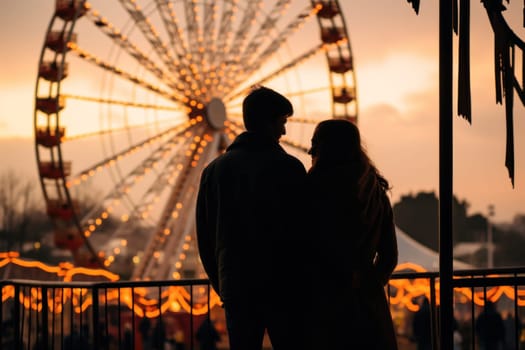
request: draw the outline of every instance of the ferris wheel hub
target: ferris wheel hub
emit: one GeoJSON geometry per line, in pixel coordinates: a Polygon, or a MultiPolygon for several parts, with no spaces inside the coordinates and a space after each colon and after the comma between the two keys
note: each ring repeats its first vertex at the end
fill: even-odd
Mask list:
{"type": "Polygon", "coordinates": [[[222,129],[227,118],[226,106],[220,98],[212,98],[206,108],[206,119],[209,125],[213,128],[217,130],[222,129]]]}

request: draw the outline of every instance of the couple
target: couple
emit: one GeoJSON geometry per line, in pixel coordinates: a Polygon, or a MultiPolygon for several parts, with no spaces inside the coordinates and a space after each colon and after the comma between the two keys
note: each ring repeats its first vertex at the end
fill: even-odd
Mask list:
{"type": "Polygon", "coordinates": [[[286,133],[285,123],[293,113],[293,106],[287,98],[272,89],[259,87],[252,90],[243,101],[243,120],[247,131],[239,135],[223,154],[209,164],[202,173],[197,205],[197,235],[200,257],[213,287],[223,301],[231,350],[261,350],[265,329],[275,350],[330,349],[397,349],[395,336],[384,288],[397,262],[397,249],[391,205],[387,196],[388,182],[379,173],[362,148],[358,129],[353,123],[340,119],[327,120],[318,124],[313,134],[311,148],[312,166],[308,173],[300,161],[287,153],[279,144],[280,137],[286,133]]]}

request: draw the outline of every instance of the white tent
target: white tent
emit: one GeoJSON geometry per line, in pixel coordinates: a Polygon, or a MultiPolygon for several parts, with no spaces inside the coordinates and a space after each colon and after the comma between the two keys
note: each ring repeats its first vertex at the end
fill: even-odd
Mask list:
{"type": "MultiPolygon", "coordinates": [[[[412,239],[410,236],[397,227],[396,228],[397,240],[399,255],[398,260],[398,264],[407,263],[413,263],[419,265],[428,271],[439,271],[439,253],[436,252],[412,239]]],[[[470,269],[474,267],[459,260],[453,260],[453,266],[454,270],[461,269],[470,269]]]]}

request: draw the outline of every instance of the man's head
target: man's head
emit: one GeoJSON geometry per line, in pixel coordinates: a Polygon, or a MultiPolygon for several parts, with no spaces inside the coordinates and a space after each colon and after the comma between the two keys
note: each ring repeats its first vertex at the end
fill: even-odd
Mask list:
{"type": "Polygon", "coordinates": [[[286,133],[285,127],[286,119],[293,114],[293,107],[290,101],[285,97],[272,89],[264,87],[257,87],[250,92],[243,101],[243,119],[246,130],[253,132],[266,134],[278,140],[280,136],[286,133]]]}

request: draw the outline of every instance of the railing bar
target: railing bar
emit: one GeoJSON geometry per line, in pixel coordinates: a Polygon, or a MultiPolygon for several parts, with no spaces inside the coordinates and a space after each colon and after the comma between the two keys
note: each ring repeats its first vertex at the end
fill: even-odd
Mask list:
{"type": "Polygon", "coordinates": [[[70,343],[69,346],[72,347],[73,345],[73,339],[71,335],[73,335],[75,325],[74,322],[74,311],[73,298],[74,292],[73,288],[71,288],[69,289],[70,293],[70,301],[69,299],[70,305],[70,337],[68,338],[70,343]]]}
{"type": "Polygon", "coordinates": [[[17,348],[21,348],[21,335],[23,335],[23,328],[21,331],[20,326],[20,317],[21,319],[20,311],[21,313],[20,306],[20,291],[21,287],[19,285],[15,285],[14,300],[14,324],[13,324],[15,335],[15,341],[17,348]]]}
{"type": "Polygon", "coordinates": [[[80,291],[79,296],[79,336],[82,341],[83,338],[84,324],[84,320],[82,308],[83,300],[83,289],[81,288],[78,290],[80,291]]]}
{"type": "Polygon", "coordinates": [[[99,291],[97,287],[96,286],[93,290],[92,295],[92,319],[93,333],[94,335],[93,340],[94,338],[93,345],[93,350],[97,350],[97,348],[99,344],[104,344],[100,340],[99,317],[99,294],[98,296],[99,291]]]}
{"type": "Polygon", "coordinates": [[[55,300],[56,294],[56,290],[54,287],[51,292],[52,299],[52,303],[51,322],[52,322],[51,329],[51,349],[55,349],[55,329],[56,305],[55,300]]]}
{"type": "Polygon", "coordinates": [[[28,339],[27,343],[28,349],[30,349],[31,339],[31,328],[33,320],[33,315],[32,302],[33,304],[32,295],[32,288],[29,288],[29,292],[27,294],[29,295],[28,299],[29,299],[28,315],[28,319],[27,334],[28,339]]]}
{"type": "Polygon", "coordinates": [[[132,335],[131,340],[131,348],[134,349],[135,349],[135,291],[134,287],[132,287],[131,292],[132,304],[131,323],[132,330],[131,331],[132,335]]]}
{"type": "MultiPolygon", "coordinates": [[[[101,288],[109,287],[107,288],[144,287],[156,287],[179,286],[202,285],[209,283],[209,279],[196,279],[176,280],[146,281],[122,281],[100,282],[78,282],[80,281],[64,283],[65,282],[49,281],[30,280],[22,279],[10,279],[2,281],[5,285],[13,285],[18,284],[28,286],[41,287],[43,286],[60,288],[66,284],[71,288],[92,288],[96,287],[101,288]]],[[[420,277],[417,273],[415,276],[420,277]]]]}
{"type": "Polygon", "coordinates": [[[60,346],[62,350],[64,349],[64,316],[65,306],[64,308],[65,302],[64,298],[65,296],[65,290],[63,287],[61,290],[61,311],[60,316],[61,326],[61,333],[60,342],[61,342],[60,346]]]}
{"type": "Polygon", "coordinates": [[[507,285],[507,286],[515,284],[521,285],[525,285],[525,277],[473,277],[471,278],[464,278],[454,279],[453,282],[454,287],[469,287],[473,286],[478,287],[490,287],[507,285]]]}
{"type": "Polygon", "coordinates": [[[514,332],[515,350],[519,350],[520,340],[520,324],[519,320],[520,320],[518,304],[518,285],[514,283],[514,332]]]}
{"type": "Polygon", "coordinates": [[[164,325],[162,319],[162,312],[161,308],[162,298],[161,292],[162,294],[161,286],[158,286],[157,290],[158,292],[158,304],[157,302],[159,313],[158,319],[158,323],[157,327],[160,327],[161,334],[163,334],[162,330],[164,327],[164,325]]]}
{"type": "MultiPolygon", "coordinates": [[[[49,333],[48,316],[49,308],[47,295],[48,291],[47,287],[42,287],[41,292],[42,290],[42,312],[41,316],[42,320],[42,338],[41,340],[44,345],[44,349],[48,349],[49,344],[48,331],[49,333]]],[[[36,341],[38,342],[39,341],[38,336],[39,332],[38,331],[38,326],[37,329],[37,337],[36,341]]],[[[35,311],[38,312],[38,310],[35,311]]]]}
{"type": "MultiPolygon", "coordinates": [[[[190,349],[194,350],[194,320],[193,307],[194,303],[193,296],[193,285],[191,285],[190,288],[190,336],[191,334],[190,343],[190,349]]],[[[209,308],[208,311],[210,311],[209,308]]]]}
{"type": "Polygon", "coordinates": [[[436,300],[435,277],[430,277],[429,281],[430,287],[430,291],[431,307],[430,311],[431,323],[431,345],[433,350],[437,350],[438,349],[437,344],[438,337],[436,337],[438,328],[437,325],[436,300]]]}
{"type": "Polygon", "coordinates": [[[121,288],[118,288],[118,292],[117,293],[118,297],[117,302],[118,307],[117,314],[117,326],[119,331],[118,332],[118,337],[119,350],[120,348],[122,343],[121,334],[120,330],[121,330],[121,288]]]}
{"type": "MultiPolygon", "coordinates": [[[[109,340],[109,320],[108,313],[109,315],[108,302],[108,288],[104,288],[105,298],[104,309],[104,313],[105,313],[104,317],[105,323],[104,321],[105,327],[105,339],[109,340]]],[[[106,347],[104,348],[108,349],[109,347],[109,343],[108,345],[105,341],[106,347]]]]}
{"type": "MultiPolygon", "coordinates": [[[[5,331],[3,328],[4,324],[3,315],[3,303],[0,299],[0,344],[3,344],[2,334],[3,335],[5,331]]],[[[1,297],[4,293],[3,294],[4,284],[0,285],[0,295],[1,297]]]]}
{"type": "Polygon", "coordinates": [[[474,298],[475,288],[473,285],[471,288],[472,299],[471,297],[471,322],[472,326],[470,332],[471,330],[471,336],[472,342],[471,340],[472,350],[475,350],[475,329],[474,325],[475,321],[475,307],[474,298]]]}

